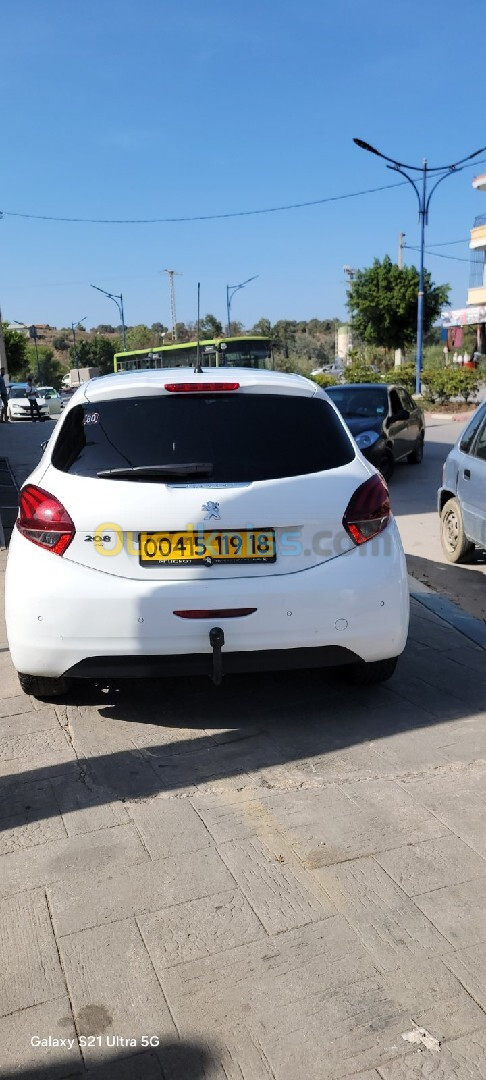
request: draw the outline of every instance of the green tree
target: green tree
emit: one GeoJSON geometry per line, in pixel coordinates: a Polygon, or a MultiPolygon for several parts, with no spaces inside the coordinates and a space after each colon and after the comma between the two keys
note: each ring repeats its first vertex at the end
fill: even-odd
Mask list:
{"type": "Polygon", "coordinates": [[[69,343],[66,337],[62,333],[58,336],[54,337],[52,343],[54,348],[58,351],[67,351],[69,347],[69,343]]]}
{"type": "Polygon", "coordinates": [[[55,357],[52,349],[44,346],[38,346],[36,351],[34,345],[27,345],[27,359],[28,371],[32,374],[34,381],[40,385],[47,385],[59,388],[65,369],[55,357]]]}
{"type": "Polygon", "coordinates": [[[5,323],[2,323],[3,334],[4,338],[7,363],[7,368],[11,382],[21,378],[25,375],[28,365],[27,353],[28,343],[24,333],[16,330],[9,329],[5,323]]]}
{"type": "Polygon", "coordinates": [[[158,344],[157,335],[144,324],[139,324],[127,329],[126,333],[127,351],[153,347],[158,344]]]}
{"type": "MultiPolygon", "coordinates": [[[[353,321],[353,329],[365,344],[380,346],[390,349],[405,349],[412,344],[416,336],[417,303],[419,276],[417,269],[413,266],[400,268],[386,255],[382,262],[376,258],[370,268],[357,271],[348,291],[348,301],[353,321]]],[[[424,334],[429,332],[441,309],[448,302],[449,286],[433,284],[429,271],[424,272],[424,334]]]]}
{"type": "Polygon", "coordinates": [[[256,322],[249,333],[270,337],[272,336],[272,328],[270,320],[264,317],[262,317],[257,323],[256,322]]]}
{"type": "Polygon", "coordinates": [[[113,358],[115,353],[120,351],[120,343],[118,339],[114,338],[107,338],[103,336],[97,336],[89,340],[77,342],[75,353],[72,346],[70,350],[70,359],[73,367],[98,367],[101,375],[113,372],[114,368],[113,358]]]}
{"type": "Polygon", "coordinates": [[[221,337],[223,334],[223,327],[221,322],[212,314],[208,313],[200,322],[200,334],[201,338],[213,339],[221,337]]]}

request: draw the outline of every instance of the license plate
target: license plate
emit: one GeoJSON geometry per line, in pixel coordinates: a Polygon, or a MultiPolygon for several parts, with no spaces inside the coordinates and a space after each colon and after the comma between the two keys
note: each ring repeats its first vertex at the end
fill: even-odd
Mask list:
{"type": "Polygon", "coordinates": [[[198,563],[209,565],[217,563],[272,563],[276,561],[275,532],[271,527],[251,530],[221,530],[198,532],[165,532],[141,533],[139,539],[140,561],[141,565],[188,565],[198,563]]]}

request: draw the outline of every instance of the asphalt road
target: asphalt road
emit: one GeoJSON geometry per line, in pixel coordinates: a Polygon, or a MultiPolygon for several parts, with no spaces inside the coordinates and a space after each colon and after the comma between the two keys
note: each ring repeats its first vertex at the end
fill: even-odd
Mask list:
{"type": "Polygon", "coordinates": [[[469,561],[457,566],[447,563],[442,552],[439,533],[439,521],[436,505],[437,490],[440,484],[442,465],[448,453],[467,421],[467,417],[457,421],[429,420],[427,427],[424,459],[420,466],[398,465],[389,486],[392,505],[399,527],[406,554],[409,572],[416,578],[459,605],[469,614],[481,619],[486,619],[486,552],[476,551],[469,561]]]}

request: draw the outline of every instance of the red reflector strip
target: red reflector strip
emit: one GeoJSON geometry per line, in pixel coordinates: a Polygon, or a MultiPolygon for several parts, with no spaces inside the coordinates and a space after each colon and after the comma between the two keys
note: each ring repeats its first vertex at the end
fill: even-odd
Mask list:
{"type": "Polygon", "coordinates": [[[165,384],[165,389],[169,392],[173,393],[222,392],[234,391],[239,389],[240,384],[235,382],[231,383],[209,382],[198,382],[196,383],[177,383],[165,384]]]}
{"type": "Polygon", "coordinates": [[[215,619],[234,618],[247,616],[255,612],[257,608],[233,608],[229,609],[210,609],[176,610],[172,614],[184,619],[215,619]]]}

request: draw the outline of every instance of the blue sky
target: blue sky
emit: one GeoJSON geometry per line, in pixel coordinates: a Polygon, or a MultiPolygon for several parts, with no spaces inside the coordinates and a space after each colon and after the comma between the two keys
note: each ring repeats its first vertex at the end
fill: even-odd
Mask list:
{"type": "MultiPolygon", "coordinates": [[[[20,0],[3,8],[1,81],[3,161],[0,184],[0,210],[19,213],[88,218],[143,218],[206,215],[279,206],[394,183],[382,161],[354,147],[355,134],[404,161],[444,164],[462,157],[486,143],[486,126],[477,45],[484,22],[484,0],[374,0],[247,0],[239,5],[222,0],[86,0],[80,5],[63,0],[20,0]]],[[[215,221],[142,225],[106,225],[42,221],[5,215],[0,223],[0,301],[5,318],[63,326],[87,315],[87,326],[118,321],[115,306],[88,286],[92,282],[124,296],[127,323],[170,321],[168,285],[162,268],[176,268],[177,319],[195,319],[197,282],[201,280],[201,307],[224,319],[226,286],[260,275],[234,298],[232,314],[249,326],[260,317],[301,319],[345,315],[344,264],[360,268],[388,252],[395,260],[399,230],[411,245],[418,242],[416,202],[411,188],[401,187],[359,198],[288,211],[215,221]]],[[[447,179],[433,198],[428,243],[466,239],[475,215],[486,212],[486,196],[470,187],[473,174],[486,170],[486,163],[447,179]]],[[[430,256],[426,260],[435,280],[452,284],[452,305],[465,305],[469,264],[430,256]]],[[[439,251],[468,260],[466,242],[439,251]]],[[[414,252],[405,252],[406,262],[417,261],[414,252]]]]}

